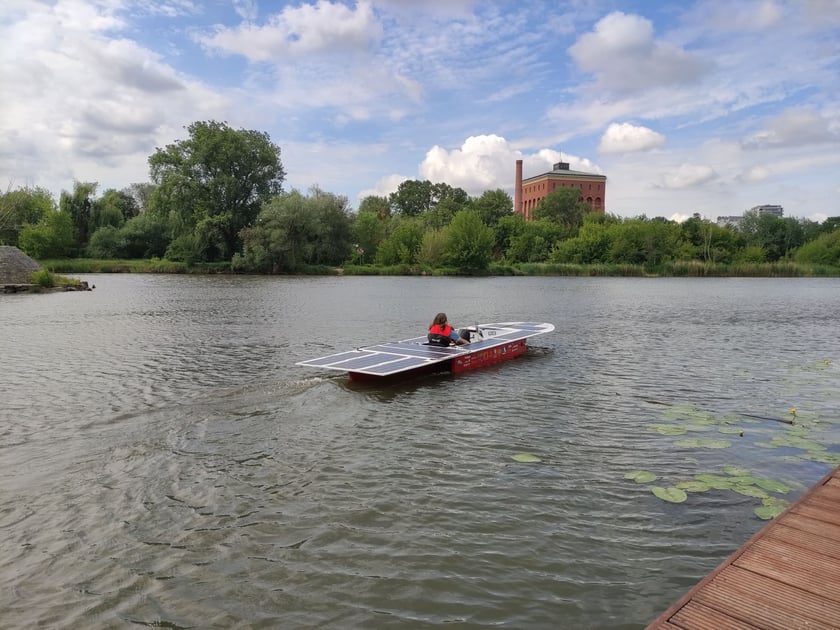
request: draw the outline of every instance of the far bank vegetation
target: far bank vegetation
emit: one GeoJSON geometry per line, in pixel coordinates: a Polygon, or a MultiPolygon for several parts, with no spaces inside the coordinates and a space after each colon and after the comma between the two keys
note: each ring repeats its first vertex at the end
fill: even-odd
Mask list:
{"type": "Polygon", "coordinates": [[[578,275],[769,276],[840,275],[840,216],[821,222],[746,213],[739,227],[721,227],[696,215],[681,223],[644,215],[628,218],[589,212],[575,189],[562,189],[548,195],[529,222],[514,214],[512,198],[502,190],[490,190],[477,197],[444,183],[407,179],[389,196],[368,196],[353,210],[345,197],[313,187],[305,192],[283,189],[285,174],[279,149],[264,132],[231,129],[227,124],[209,121],[190,124],[185,139],[156,150],[149,158],[150,182],[99,192],[97,183],[79,181],[56,202],[47,190],[29,187],[8,190],[0,196],[0,244],[14,245],[55,271],[83,273],[101,271],[267,273],[578,275]]]}

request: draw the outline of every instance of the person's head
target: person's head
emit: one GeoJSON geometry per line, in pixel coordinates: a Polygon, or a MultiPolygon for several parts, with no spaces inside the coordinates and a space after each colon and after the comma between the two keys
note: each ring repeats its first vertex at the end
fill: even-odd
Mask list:
{"type": "Polygon", "coordinates": [[[432,325],[443,326],[447,324],[447,318],[446,314],[441,312],[436,315],[433,321],[432,325]]]}

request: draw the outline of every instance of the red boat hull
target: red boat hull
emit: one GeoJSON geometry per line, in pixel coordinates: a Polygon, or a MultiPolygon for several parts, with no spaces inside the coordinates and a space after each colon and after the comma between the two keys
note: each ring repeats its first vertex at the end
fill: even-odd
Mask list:
{"type": "Polygon", "coordinates": [[[379,376],[357,372],[347,372],[351,381],[369,383],[384,383],[407,379],[433,373],[449,371],[453,373],[458,373],[470,371],[512,359],[522,355],[528,350],[526,340],[520,339],[502,345],[481,350],[453,358],[453,360],[426,366],[420,368],[387,376],[379,376]]]}
{"type": "Polygon", "coordinates": [[[457,357],[452,360],[451,371],[455,373],[463,372],[481,368],[515,358],[523,354],[527,349],[526,340],[522,339],[520,340],[512,341],[503,345],[485,349],[480,351],[457,357]]]}

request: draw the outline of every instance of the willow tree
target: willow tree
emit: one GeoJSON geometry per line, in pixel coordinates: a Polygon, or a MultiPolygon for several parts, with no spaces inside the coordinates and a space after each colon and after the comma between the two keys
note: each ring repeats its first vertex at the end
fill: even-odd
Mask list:
{"type": "Polygon", "coordinates": [[[282,191],[285,174],[280,158],[280,147],[272,143],[267,133],[249,130],[234,130],[225,123],[208,121],[192,123],[187,129],[190,138],[157,149],[149,159],[151,179],[157,185],[151,201],[152,211],[168,217],[175,238],[199,250],[196,258],[207,260],[225,260],[241,249],[241,230],[253,225],[263,204],[282,191]]]}

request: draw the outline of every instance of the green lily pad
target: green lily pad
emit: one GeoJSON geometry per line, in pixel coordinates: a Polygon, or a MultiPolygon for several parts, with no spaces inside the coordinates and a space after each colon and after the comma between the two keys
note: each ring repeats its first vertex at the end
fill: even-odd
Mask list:
{"type": "Polygon", "coordinates": [[[648,471],[638,470],[626,473],[624,476],[625,479],[631,479],[640,484],[644,483],[648,483],[654,481],[658,477],[653,473],[648,471]]]}
{"type": "Polygon", "coordinates": [[[695,439],[686,439],[675,442],[676,445],[681,447],[700,448],[718,449],[729,448],[732,444],[727,440],[695,439]]]}
{"type": "Polygon", "coordinates": [[[731,489],[735,492],[750,497],[762,499],[768,497],[768,494],[762,489],[752,485],[735,484],[731,489]]]}
{"type": "Polygon", "coordinates": [[[654,431],[663,435],[681,435],[686,433],[686,428],[681,426],[666,424],[657,424],[653,425],[649,425],[649,428],[654,431]]]}
{"type": "Polygon", "coordinates": [[[802,458],[812,461],[827,464],[834,467],[840,466],[840,453],[822,452],[809,451],[808,453],[802,456],[802,458]]]}
{"type": "Polygon", "coordinates": [[[785,508],[780,506],[770,506],[762,505],[762,506],[755,508],[754,512],[760,519],[765,520],[770,520],[774,518],[784,511],[785,508]]]}
{"type": "Polygon", "coordinates": [[[702,481],[696,480],[686,480],[676,484],[676,487],[686,492],[703,492],[708,491],[711,487],[710,485],[702,481]]]}
{"type": "Polygon", "coordinates": [[[542,461],[539,457],[533,454],[529,453],[520,453],[512,456],[512,460],[522,463],[536,463],[542,461]]]}
{"type": "Polygon", "coordinates": [[[734,467],[735,466],[723,466],[723,472],[727,474],[733,476],[742,476],[749,475],[750,471],[746,469],[734,467]]]}
{"type": "Polygon", "coordinates": [[[790,488],[784,484],[775,480],[765,479],[757,479],[755,484],[766,491],[782,494],[790,492],[790,488]]]}
{"type": "Polygon", "coordinates": [[[718,432],[723,434],[738,435],[743,435],[743,429],[739,427],[733,426],[722,426],[718,428],[718,432]]]}
{"type": "Polygon", "coordinates": [[[730,490],[734,484],[731,477],[724,477],[724,476],[707,473],[703,473],[695,476],[696,479],[706,484],[711,488],[721,490],[730,490]]]}
{"type": "Polygon", "coordinates": [[[762,505],[770,507],[781,507],[782,509],[787,508],[790,503],[786,500],[782,498],[772,496],[768,496],[762,499],[762,505]]]}
{"type": "Polygon", "coordinates": [[[651,488],[652,493],[659,498],[665,501],[673,503],[679,503],[684,502],[687,498],[687,493],[678,488],[674,487],[663,488],[663,487],[656,486],[651,488]]]}

